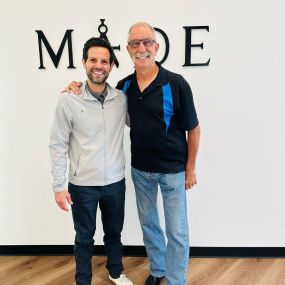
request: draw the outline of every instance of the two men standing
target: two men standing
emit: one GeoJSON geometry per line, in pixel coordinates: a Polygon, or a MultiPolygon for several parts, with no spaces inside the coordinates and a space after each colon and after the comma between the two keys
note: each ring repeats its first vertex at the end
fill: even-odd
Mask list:
{"type": "MultiPolygon", "coordinates": [[[[128,98],[127,102],[130,121],[130,128],[132,163],[132,177],[135,188],[138,212],[143,234],[144,242],[150,262],[150,274],[144,285],[158,285],[165,276],[167,285],[185,285],[189,254],[189,234],[187,216],[186,190],[194,186],[196,182],[195,162],[199,144],[200,129],[193,101],[192,93],[189,85],[182,76],[164,69],[155,59],[159,46],[156,41],[154,29],[148,23],[140,22],[133,25],[129,30],[127,49],[135,65],[135,72],[119,82],[117,88],[122,90],[128,98]],[[158,184],[161,188],[165,218],[167,243],[159,223],[157,207],[157,200],[158,184]]],[[[84,187],[89,186],[85,179],[89,169],[88,165],[95,163],[91,155],[79,169],[83,175],[84,187]]],[[[73,83],[70,87],[76,95],[66,95],[78,100],[84,94],[86,87],[82,86],[78,89],[79,84],[73,83]]],[[[79,180],[71,180],[71,198],[81,191],[76,189],[79,180]]],[[[89,116],[93,117],[94,123],[100,117],[85,112],[85,122],[89,121],[89,116]]],[[[118,129],[114,136],[119,132],[123,133],[120,123],[124,121],[117,118],[118,129]]],[[[95,76],[103,76],[103,70],[90,72],[95,76]]],[[[112,120],[122,111],[117,109],[111,114],[112,120]]],[[[100,134],[93,138],[93,143],[101,139],[100,134]]],[[[111,164],[103,169],[106,176],[111,164]]],[[[93,124],[88,124],[87,129],[92,129],[93,124]]],[[[70,110],[72,116],[76,114],[75,110],[70,110]]],[[[59,164],[55,161],[54,166],[60,168],[59,164]]],[[[122,140],[117,140],[117,144],[122,144],[122,140]]],[[[55,140],[53,145],[57,145],[59,141],[55,140]]],[[[118,270],[114,278],[118,278],[118,270]]],[[[123,103],[121,108],[126,111],[123,103]]],[[[63,199],[68,200],[68,194],[63,199]]],[[[109,147],[107,142],[104,147],[109,147]]],[[[83,143],[78,141],[79,146],[83,143]]],[[[113,139],[110,135],[109,140],[113,139]]]]}

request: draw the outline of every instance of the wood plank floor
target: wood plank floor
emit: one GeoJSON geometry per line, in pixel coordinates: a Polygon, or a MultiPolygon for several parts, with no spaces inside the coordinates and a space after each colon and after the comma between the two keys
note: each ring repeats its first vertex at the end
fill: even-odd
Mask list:
{"type": "MultiPolygon", "coordinates": [[[[285,259],[247,259],[205,258],[192,258],[189,267],[187,284],[192,285],[285,285],[285,259]]],[[[74,285],[74,257],[70,256],[0,256],[0,285],[74,285]]],[[[139,257],[124,257],[125,272],[135,285],[144,285],[144,281],[148,275],[148,259],[139,257]]],[[[109,282],[107,272],[105,268],[106,257],[93,257],[93,280],[92,285],[113,285],[109,282]]]]}

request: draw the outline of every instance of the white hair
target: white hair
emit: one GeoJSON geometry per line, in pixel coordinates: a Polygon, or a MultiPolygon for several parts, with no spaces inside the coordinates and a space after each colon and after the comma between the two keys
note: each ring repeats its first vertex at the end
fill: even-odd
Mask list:
{"type": "Polygon", "coordinates": [[[129,43],[130,34],[133,28],[138,26],[142,26],[146,27],[150,29],[153,35],[153,39],[156,40],[155,31],[153,27],[149,24],[146,22],[141,21],[141,22],[134,23],[130,28],[128,32],[128,41],[129,43]]]}

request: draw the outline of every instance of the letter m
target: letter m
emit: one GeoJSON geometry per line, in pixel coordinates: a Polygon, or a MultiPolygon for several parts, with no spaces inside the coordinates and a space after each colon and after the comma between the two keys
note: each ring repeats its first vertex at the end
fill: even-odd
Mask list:
{"type": "Polygon", "coordinates": [[[47,51],[50,56],[55,67],[56,67],[57,69],[66,41],[68,45],[69,65],[67,68],[76,68],[73,64],[72,42],[71,38],[71,34],[73,30],[66,30],[66,32],[60,46],[58,51],[57,54],[55,54],[46,37],[42,31],[40,30],[36,30],[38,37],[39,52],[40,58],[40,65],[39,69],[45,69],[43,62],[42,43],[44,44],[47,50],[47,51]]]}

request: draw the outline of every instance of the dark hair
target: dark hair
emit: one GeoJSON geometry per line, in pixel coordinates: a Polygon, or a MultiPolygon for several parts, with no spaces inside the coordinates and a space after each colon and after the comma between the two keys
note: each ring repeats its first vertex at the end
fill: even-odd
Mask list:
{"type": "Polygon", "coordinates": [[[102,47],[108,49],[110,54],[110,63],[111,65],[114,61],[114,57],[115,58],[113,50],[110,44],[106,41],[100,38],[97,38],[93,37],[86,41],[85,45],[84,43],[83,52],[83,57],[84,61],[87,61],[88,57],[88,52],[89,48],[94,47],[102,47]]]}

